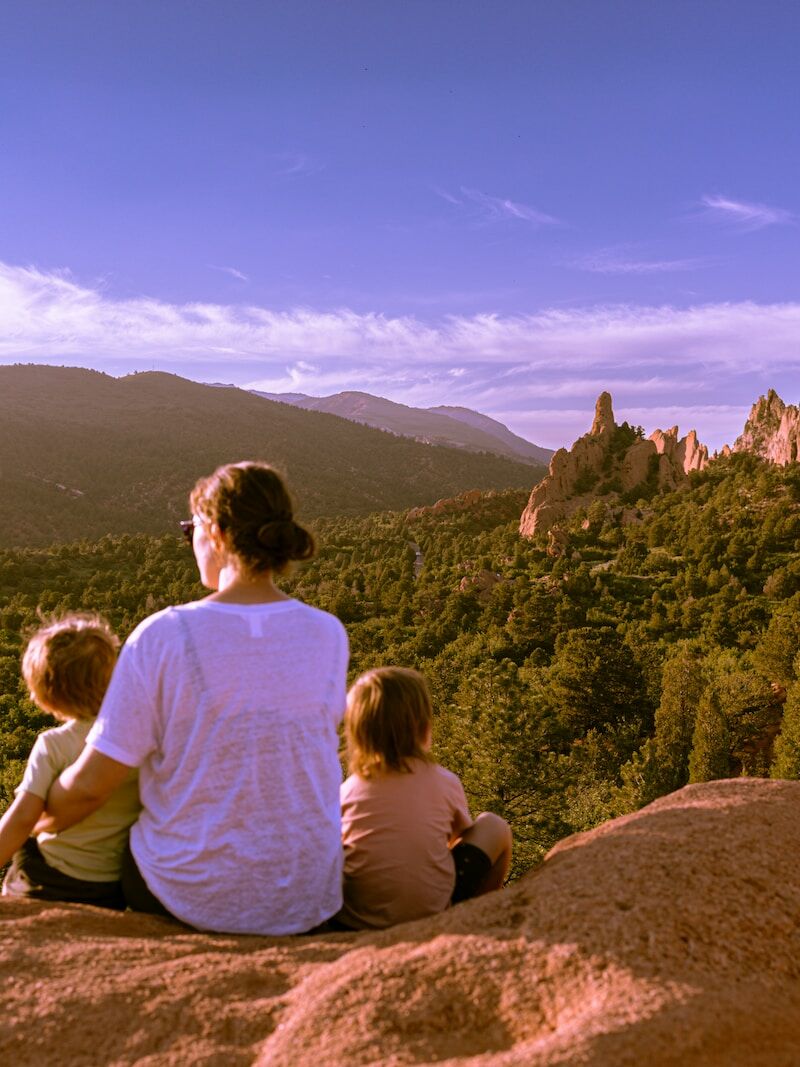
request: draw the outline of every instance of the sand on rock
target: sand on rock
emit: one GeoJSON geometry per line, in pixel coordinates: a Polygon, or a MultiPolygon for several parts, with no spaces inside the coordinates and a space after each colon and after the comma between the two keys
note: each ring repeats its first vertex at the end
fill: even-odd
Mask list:
{"type": "Polygon", "coordinates": [[[688,787],[636,813],[559,843],[542,866],[509,889],[429,919],[377,934],[345,934],[281,939],[198,934],[158,918],[105,913],[89,907],[0,900],[0,976],[3,1012],[0,1056],[19,1067],[61,1063],[74,1067],[128,1064],[287,1067],[429,1064],[480,1067],[541,1067],[545,1065],[795,1067],[800,1053],[800,783],[742,779],[688,787]]]}

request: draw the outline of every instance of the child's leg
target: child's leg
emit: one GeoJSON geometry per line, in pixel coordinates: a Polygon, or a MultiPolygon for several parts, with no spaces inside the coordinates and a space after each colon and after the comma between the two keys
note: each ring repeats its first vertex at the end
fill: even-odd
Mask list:
{"type": "Polygon", "coordinates": [[[483,812],[477,817],[472,825],[462,835],[455,848],[461,845],[469,845],[480,850],[489,859],[489,868],[474,889],[458,899],[482,895],[502,887],[510,869],[512,846],[512,834],[508,823],[498,815],[488,812],[483,812]]]}
{"type": "Polygon", "coordinates": [[[125,905],[120,882],[92,882],[74,878],[49,865],[42,855],[35,838],[29,838],[13,857],[3,883],[3,895],[26,897],[31,899],[89,904],[124,911],[125,905]]]}

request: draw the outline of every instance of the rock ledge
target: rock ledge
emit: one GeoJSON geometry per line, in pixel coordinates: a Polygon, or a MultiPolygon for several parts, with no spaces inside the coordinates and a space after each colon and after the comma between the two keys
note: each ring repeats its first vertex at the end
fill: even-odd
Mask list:
{"type": "Polygon", "coordinates": [[[502,893],[460,906],[443,915],[376,934],[273,939],[202,935],[151,917],[111,914],[76,906],[0,900],[0,975],[3,980],[3,1021],[0,1049],[15,1067],[112,1064],[301,1067],[422,1064],[504,1067],[587,1064],[597,1067],[712,1067],[794,1067],[800,1038],[800,783],[740,779],[688,787],[636,813],[559,843],[539,868],[502,893]]]}

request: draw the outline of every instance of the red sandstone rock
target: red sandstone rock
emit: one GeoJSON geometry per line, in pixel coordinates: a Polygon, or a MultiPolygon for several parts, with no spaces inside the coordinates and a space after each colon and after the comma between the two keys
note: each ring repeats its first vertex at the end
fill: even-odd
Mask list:
{"type": "Polygon", "coordinates": [[[651,434],[650,439],[654,444],[658,453],[667,457],[674,471],[688,475],[692,471],[705,469],[709,460],[708,450],[706,446],[699,443],[695,430],[690,430],[685,438],[678,439],[678,427],[675,426],[666,431],[656,430],[651,434]]]}
{"type": "Polygon", "coordinates": [[[603,434],[612,432],[615,425],[613,413],[612,400],[610,393],[603,391],[596,402],[595,414],[591,431],[591,435],[596,436],[603,434]]]}
{"type": "Polygon", "coordinates": [[[491,598],[492,589],[503,580],[495,573],[484,569],[473,575],[462,578],[459,584],[459,588],[462,592],[467,591],[472,591],[476,593],[480,601],[484,602],[491,598]]]}
{"type": "MultiPolygon", "coordinates": [[[[609,468],[612,435],[615,428],[611,395],[605,392],[598,397],[591,431],[577,440],[570,450],[559,449],[551,459],[548,475],[534,487],[520,521],[520,535],[530,537],[547,532],[580,509],[589,505],[603,489],[604,481],[617,477],[623,491],[627,492],[644,483],[651,473],[651,460],[658,456],[658,489],[671,490],[685,483],[691,470],[703,470],[708,462],[708,449],[699,444],[694,429],[684,439],[679,439],[677,426],[666,431],[656,430],[648,440],[635,440],[609,468]]],[[[616,500],[618,493],[605,490],[606,495],[616,500]]]]}
{"type": "Polygon", "coordinates": [[[490,498],[496,494],[492,491],[484,492],[476,489],[467,491],[454,498],[443,498],[437,501],[433,505],[417,507],[409,510],[406,515],[407,520],[413,520],[429,514],[439,515],[451,511],[463,511],[478,504],[484,497],[490,498]]]}
{"type": "Polygon", "coordinates": [[[640,811],[559,843],[541,867],[506,891],[382,933],[272,939],[197,934],[157,918],[112,914],[77,906],[0,900],[0,972],[3,1012],[0,1052],[15,1067],[103,1065],[313,1067],[417,1064],[468,1067],[551,1067],[577,1064],[612,1067],[795,1067],[800,1043],[800,783],[742,779],[689,787],[640,811]]]}
{"type": "Polygon", "coordinates": [[[742,434],[733,445],[733,452],[749,451],[774,464],[784,466],[797,461],[800,442],[800,410],[797,406],[785,404],[775,391],[771,389],[766,396],[762,396],[753,406],[742,434]]]}

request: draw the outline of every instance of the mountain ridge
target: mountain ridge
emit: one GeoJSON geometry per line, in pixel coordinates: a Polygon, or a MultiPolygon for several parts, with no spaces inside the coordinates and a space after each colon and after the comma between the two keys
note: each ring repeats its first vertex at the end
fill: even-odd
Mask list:
{"type": "Polygon", "coordinates": [[[340,513],[353,515],[404,509],[469,490],[522,487],[530,484],[531,465],[499,456],[425,445],[322,412],[311,412],[266,400],[244,390],[219,388],[161,372],[142,372],[120,378],[84,369],[19,364],[0,368],[0,480],[6,504],[6,521],[0,533],[0,545],[37,545],[112,534],[169,532],[186,511],[188,491],[197,479],[220,464],[245,457],[267,459],[286,474],[304,520],[340,513]]]}
{"type": "Polygon", "coordinates": [[[548,463],[553,451],[535,444],[515,434],[497,420],[467,408],[446,406],[419,408],[399,403],[358,390],[347,390],[324,397],[315,397],[300,393],[271,393],[252,390],[258,396],[310,410],[323,411],[428,443],[437,443],[474,451],[489,451],[539,465],[548,463]]]}

